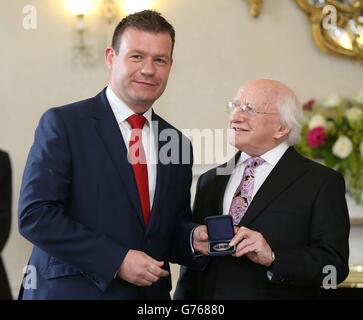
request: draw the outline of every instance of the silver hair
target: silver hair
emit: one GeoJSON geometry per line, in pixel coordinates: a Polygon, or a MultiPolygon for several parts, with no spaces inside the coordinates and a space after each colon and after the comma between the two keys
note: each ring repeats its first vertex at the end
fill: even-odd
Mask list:
{"type": "Polygon", "coordinates": [[[290,127],[290,131],[288,135],[287,142],[290,146],[296,144],[300,141],[301,136],[301,132],[304,121],[304,115],[302,106],[294,94],[290,93],[286,93],[284,97],[281,100],[278,106],[277,106],[281,123],[290,127]]]}

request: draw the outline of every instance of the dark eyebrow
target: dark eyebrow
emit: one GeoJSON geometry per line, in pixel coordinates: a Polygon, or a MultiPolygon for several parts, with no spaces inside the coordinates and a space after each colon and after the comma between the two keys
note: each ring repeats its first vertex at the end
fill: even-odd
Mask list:
{"type": "MultiPolygon", "coordinates": [[[[153,56],[153,58],[163,58],[169,61],[171,60],[169,55],[165,54],[156,54],[151,56],[153,56]]],[[[131,50],[128,54],[130,55],[131,54],[136,54],[147,55],[149,54],[144,51],[136,49],[133,49],[135,50],[131,50]]]]}

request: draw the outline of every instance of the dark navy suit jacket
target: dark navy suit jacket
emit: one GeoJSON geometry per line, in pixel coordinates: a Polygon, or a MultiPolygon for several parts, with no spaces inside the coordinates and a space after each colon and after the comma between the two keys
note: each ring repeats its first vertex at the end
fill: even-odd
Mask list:
{"type": "Polygon", "coordinates": [[[129,249],[140,250],[158,260],[166,261],[165,269],[169,269],[168,261],[187,264],[194,264],[189,243],[190,233],[195,224],[188,221],[190,214],[190,187],[192,179],[192,154],[190,142],[178,131],[154,113],[153,120],[157,121],[156,136],[160,138],[158,149],[164,151],[172,144],[179,149],[170,157],[173,163],[158,163],[155,195],[149,225],[145,226],[132,168],[127,159],[127,150],[119,128],[104,91],[93,98],[62,107],[50,109],[42,117],[35,134],[35,141],[30,151],[24,173],[19,202],[19,229],[22,235],[35,245],[28,263],[36,269],[36,290],[30,268],[26,280],[28,284],[20,293],[20,298],[27,299],[170,299],[171,277],[161,279],[150,287],[139,287],[114,277],[129,249]],[[165,129],[172,129],[170,134],[159,134],[165,129]],[[183,159],[185,164],[178,164],[183,159]]]}

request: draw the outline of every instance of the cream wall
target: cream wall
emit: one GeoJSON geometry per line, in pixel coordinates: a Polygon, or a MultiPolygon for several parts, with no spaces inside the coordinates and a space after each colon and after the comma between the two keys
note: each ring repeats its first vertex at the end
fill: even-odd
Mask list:
{"type": "MultiPolygon", "coordinates": [[[[351,61],[322,54],[313,43],[306,17],[293,1],[265,1],[261,16],[255,20],[250,16],[246,2],[242,0],[158,0],[158,8],[175,27],[177,34],[173,71],[166,92],[154,108],[179,128],[226,128],[227,117],[224,107],[226,101],[233,96],[240,83],[248,79],[263,77],[279,79],[291,86],[302,100],[323,97],[332,94],[350,95],[363,88],[363,66],[351,61]]],[[[97,14],[93,13],[86,22],[89,28],[86,40],[94,45],[95,63],[85,66],[73,61],[72,47],[75,43],[74,20],[64,8],[64,0],[1,0],[0,5],[0,27],[1,53],[0,66],[2,81],[0,88],[0,146],[11,154],[14,175],[13,220],[12,233],[4,254],[13,290],[17,291],[21,278],[22,267],[26,264],[31,246],[18,234],[16,213],[21,177],[27,154],[33,139],[33,134],[41,114],[50,107],[64,104],[94,95],[107,84],[107,72],[103,59],[103,49],[110,37],[110,28],[106,27],[97,14]],[[37,8],[38,20],[37,29],[28,31],[22,28],[23,7],[30,4],[37,8]]],[[[353,231],[352,256],[354,263],[363,263],[363,259],[358,250],[363,240],[361,229],[355,227],[353,231]]]]}

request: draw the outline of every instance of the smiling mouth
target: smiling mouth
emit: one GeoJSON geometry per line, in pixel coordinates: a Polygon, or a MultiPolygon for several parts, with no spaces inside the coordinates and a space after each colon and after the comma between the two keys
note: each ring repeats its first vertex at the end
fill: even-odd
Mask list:
{"type": "Polygon", "coordinates": [[[157,84],[155,83],[146,82],[142,81],[135,81],[136,84],[148,86],[157,86],[157,84]]]}
{"type": "Polygon", "coordinates": [[[242,128],[232,127],[233,130],[237,132],[248,132],[251,130],[244,129],[242,128]]]}

